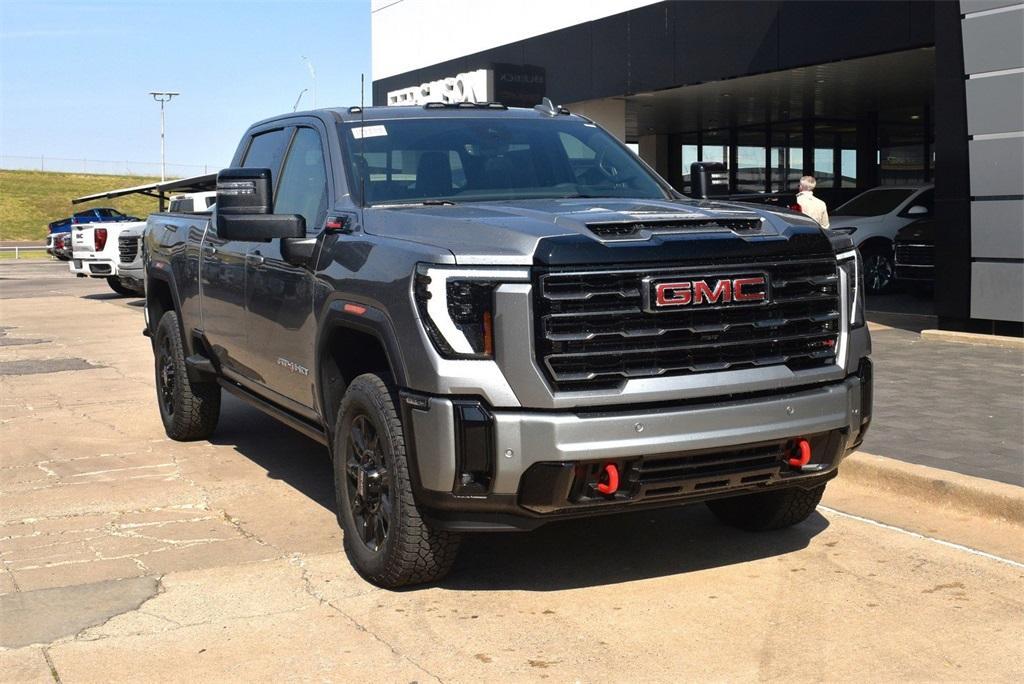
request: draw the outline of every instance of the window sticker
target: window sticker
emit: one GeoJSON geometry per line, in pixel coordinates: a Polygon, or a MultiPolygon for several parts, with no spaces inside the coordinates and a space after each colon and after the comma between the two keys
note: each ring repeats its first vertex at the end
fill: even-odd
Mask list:
{"type": "Polygon", "coordinates": [[[357,139],[386,136],[387,132],[385,125],[370,125],[372,126],[356,127],[352,127],[352,133],[354,138],[357,139]]]}

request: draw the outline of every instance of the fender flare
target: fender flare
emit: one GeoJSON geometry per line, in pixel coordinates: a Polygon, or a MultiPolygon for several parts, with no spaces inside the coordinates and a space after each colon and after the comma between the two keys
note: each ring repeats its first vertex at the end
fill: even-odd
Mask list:
{"type": "Polygon", "coordinates": [[[407,374],[404,360],[391,319],[383,310],[373,306],[342,299],[334,299],[326,306],[318,328],[314,360],[316,397],[324,424],[331,425],[335,416],[329,415],[322,379],[322,367],[321,360],[330,335],[338,329],[346,329],[370,335],[380,342],[392,372],[395,385],[404,388],[407,384],[407,374]]]}
{"type": "Polygon", "coordinates": [[[170,263],[162,260],[153,260],[145,264],[144,274],[147,282],[146,287],[146,299],[145,304],[147,312],[148,322],[147,328],[150,338],[155,341],[156,325],[150,311],[149,281],[159,281],[167,285],[170,292],[173,308],[178,316],[179,330],[188,355],[194,352],[191,336],[186,334],[185,323],[182,319],[182,309],[174,276],[170,263]]]}

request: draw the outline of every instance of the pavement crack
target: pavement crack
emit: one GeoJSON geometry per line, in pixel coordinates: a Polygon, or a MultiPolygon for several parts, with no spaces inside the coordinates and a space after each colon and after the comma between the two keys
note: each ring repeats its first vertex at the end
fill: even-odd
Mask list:
{"type": "Polygon", "coordinates": [[[387,648],[394,654],[442,684],[444,680],[439,676],[408,655],[400,651],[397,647],[349,614],[340,607],[325,597],[314,587],[308,570],[300,554],[293,554],[290,558],[290,562],[300,570],[300,577],[304,591],[321,605],[326,605],[340,615],[354,627],[374,639],[387,648]]]}
{"type": "Polygon", "coordinates": [[[56,684],[62,684],[61,678],[49,653],[48,648],[44,647],[41,650],[45,661],[49,669],[51,676],[56,684]]]}

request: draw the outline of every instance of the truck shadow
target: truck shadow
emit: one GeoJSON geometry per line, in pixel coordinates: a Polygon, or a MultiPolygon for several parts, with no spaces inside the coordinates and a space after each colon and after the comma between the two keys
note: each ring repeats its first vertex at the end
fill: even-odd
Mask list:
{"type": "Polygon", "coordinates": [[[465,538],[454,570],[440,585],[450,589],[479,591],[500,590],[550,591],[613,584],[688,573],[784,555],[807,547],[813,538],[828,527],[828,520],[816,512],[804,523],[789,529],[765,533],[744,532],[722,525],[702,503],[658,510],[552,523],[527,534],[479,535],[465,538]]]}
{"type": "MultiPolygon", "coordinates": [[[[807,547],[812,539],[828,527],[828,521],[818,513],[794,528],[768,533],[747,533],[720,524],[703,504],[551,523],[532,532],[466,535],[455,568],[439,586],[447,589],[480,591],[503,590],[548,591],[614,584],[729,566],[787,554],[807,547]]],[[[326,448],[282,425],[225,393],[220,425],[211,442],[230,446],[267,471],[267,477],[280,480],[330,511],[335,511],[332,470],[326,448]]]]}
{"type": "Polygon", "coordinates": [[[334,511],[333,473],[327,449],[317,442],[281,424],[226,392],[222,392],[221,417],[216,431],[209,441],[214,444],[232,446],[242,455],[266,470],[268,478],[282,481],[330,511],[334,511]]]}

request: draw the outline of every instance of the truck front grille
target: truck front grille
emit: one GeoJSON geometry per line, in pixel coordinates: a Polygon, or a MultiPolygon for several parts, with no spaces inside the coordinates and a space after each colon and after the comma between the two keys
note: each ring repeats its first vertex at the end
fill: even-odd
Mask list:
{"type": "Polygon", "coordinates": [[[588,390],[612,387],[628,379],[683,375],[781,365],[796,370],[834,364],[840,328],[841,306],[837,265],[833,255],[815,258],[785,261],[718,263],[696,267],[655,268],[622,270],[592,269],[553,270],[537,273],[535,282],[536,356],[554,388],[563,391],[588,390]],[[762,272],[769,280],[769,302],[757,306],[722,303],[651,311],[645,309],[644,289],[653,281],[700,279],[710,276],[745,275],[762,272]]]}
{"type": "Polygon", "coordinates": [[[121,236],[118,241],[119,255],[119,259],[121,263],[128,264],[132,263],[138,255],[139,243],[140,238],[133,236],[121,236]]]}
{"type": "Polygon", "coordinates": [[[929,266],[934,265],[934,249],[932,245],[920,244],[897,243],[895,251],[895,260],[897,264],[910,265],[925,265],[929,266]]]}

